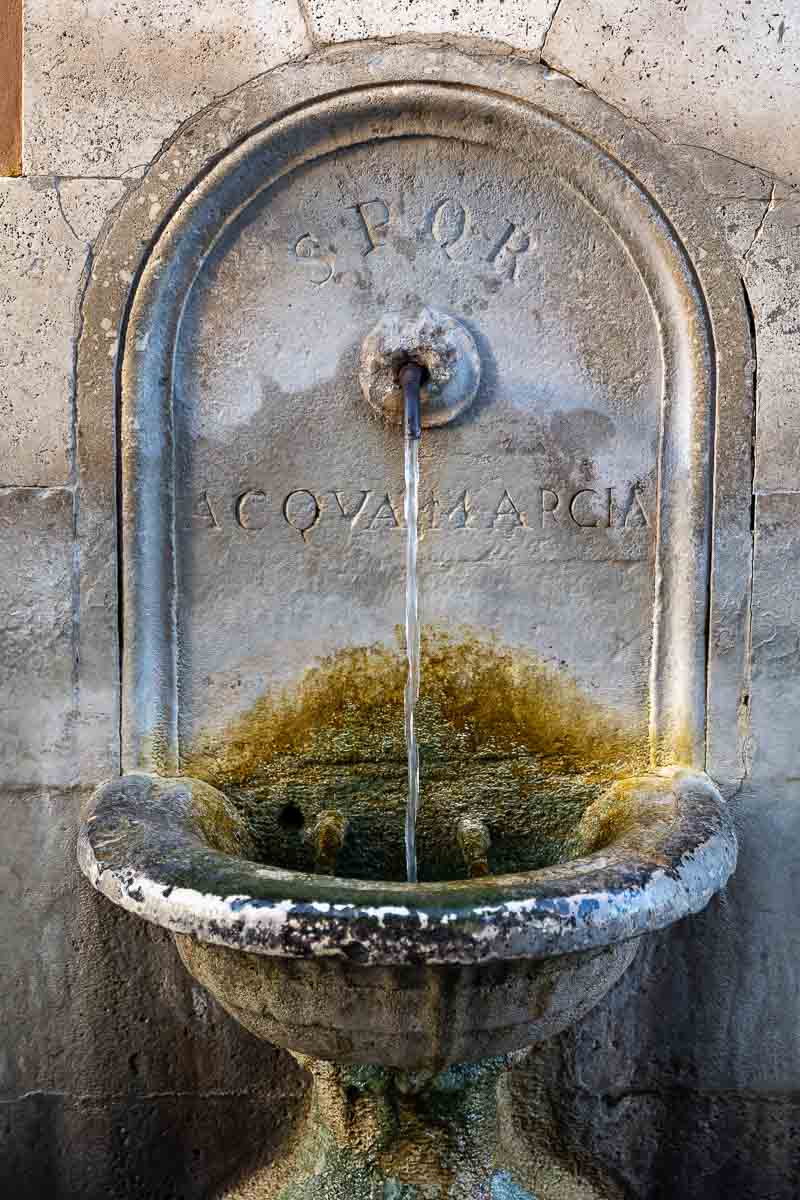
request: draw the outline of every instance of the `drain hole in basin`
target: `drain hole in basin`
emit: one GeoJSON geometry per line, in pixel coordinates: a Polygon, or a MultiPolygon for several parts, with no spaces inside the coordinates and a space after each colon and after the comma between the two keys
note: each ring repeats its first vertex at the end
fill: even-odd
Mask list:
{"type": "Polygon", "coordinates": [[[301,809],[295,804],[290,802],[281,809],[278,820],[280,827],[288,833],[295,832],[299,832],[304,828],[305,822],[305,818],[301,809]]]}

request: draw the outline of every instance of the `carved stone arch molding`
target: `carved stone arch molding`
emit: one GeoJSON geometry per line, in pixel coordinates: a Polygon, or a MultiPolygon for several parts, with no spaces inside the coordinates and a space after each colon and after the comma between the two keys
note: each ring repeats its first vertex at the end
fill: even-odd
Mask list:
{"type": "MultiPolygon", "coordinates": [[[[202,728],[227,692],[220,664],[244,639],[242,619],[226,644],[224,586],[243,597],[266,553],[279,574],[309,595],[335,562],[342,525],[319,523],[321,494],[333,515],[350,520],[358,496],[380,492],[366,464],[371,452],[388,454],[398,435],[379,428],[359,396],[353,355],[402,276],[410,303],[417,271],[441,308],[462,308],[488,364],[476,415],[459,424],[450,447],[478,462],[480,438],[487,438],[487,479],[501,499],[472,529],[483,556],[518,569],[553,600],[579,580],[584,627],[592,600],[630,567],[652,599],[645,706],[655,759],[704,766],[725,786],[741,777],[749,627],[752,346],[739,278],[713,231],[709,199],[655,140],[586,91],[537,65],[435,47],[361,45],[280,68],[233,93],[186,125],[120,207],[98,250],[84,302],[78,378],[81,521],[85,528],[81,625],[85,719],[105,724],[112,747],[117,634],[113,571],[119,549],[123,766],[175,771],[186,729],[202,728]],[[316,514],[284,553],[267,521],[270,427],[316,514]],[[626,432],[654,447],[649,496],[640,497],[636,473],[648,473],[626,449],[626,432]],[[607,445],[588,463],[577,431],[589,427],[594,396],[607,445]],[[225,436],[220,412],[237,388],[255,390],[250,417],[239,412],[225,436]],[[559,445],[557,455],[522,433],[547,427],[559,445]],[[336,429],[343,430],[346,479],[334,471],[336,429]],[[195,457],[219,481],[220,497],[201,479],[195,457]],[[336,367],[312,396],[326,352],[336,367]],[[535,484],[542,512],[518,497],[535,484]],[[119,504],[120,544],[116,548],[109,523],[119,504]],[[306,344],[286,334],[306,322],[306,344]],[[622,512],[641,508],[640,531],[622,512]],[[252,535],[261,522],[266,532],[258,552],[252,535]],[[214,565],[205,576],[205,537],[214,565]],[[260,370],[247,376],[249,354],[260,370]]],[[[467,576],[490,596],[505,589],[471,565],[462,540],[436,559],[444,599],[467,576]]],[[[622,618],[606,648],[609,687],[625,706],[626,651],[622,618]]],[[[519,630],[534,626],[511,596],[511,620],[519,630]]],[[[254,695],[261,678],[237,649],[244,671],[254,695]]],[[[395,552],[362,544],[380,568],[395,552]]],[[[268,628],[276,607],[272,594],[256,622],[268,628]]],[[[538,631],[528,647],[541,654],[550,633],[538,631]]],[[[322,654],[339,646],[333,635],[311,648],[322,654]]],[[[590,635],[576,629],[576,659],[590,635]]]]}

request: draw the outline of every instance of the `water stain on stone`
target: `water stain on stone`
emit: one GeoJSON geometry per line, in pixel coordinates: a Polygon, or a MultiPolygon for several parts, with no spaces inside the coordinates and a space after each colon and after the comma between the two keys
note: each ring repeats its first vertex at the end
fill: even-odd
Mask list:
{"type": "MultiPolygon", "coordinates": [[[[462,816],[483,820],[491,836],[489,863],[493,874],[536,869],[577,856],[586,845],[579,829],[584,812],[617,779],[644,771],[648,758],[646,721],[637,728],[582,694],[572,681],[528,655],[468,632],[459,637],[430,629],[423,635],[423,681],[418,717],[422,770],[418,843],[421,880],[465,878],[467,873],[456,832],[462,816]]],[[[403,821],[406,798],[406,757],[403,726],[404,648],[378,645],[343,649],[309,670],[294,688],[264,696],[220,736],[201,738],[183,759],[182,772],[221,788],[245,818],[259,860],[288,869],[314,871],[315,845],[308,833],[325,810],[341,813],[347,823],[347,835],[335,862],[337,875],[360,878],[404,879],[403,821]],[[287,822],[280,817],[290,807],[302,813],[302,821],[287,822]]]]}

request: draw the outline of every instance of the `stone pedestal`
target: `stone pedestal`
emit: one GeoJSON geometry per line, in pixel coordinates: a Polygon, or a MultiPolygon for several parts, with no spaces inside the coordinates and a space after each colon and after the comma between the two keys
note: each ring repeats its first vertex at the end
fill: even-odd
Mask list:
{"type": "Polygon", "coordinates": [[[502,1154],[501,1116],[504,1074],[516,1056],[502,1056],[474,1064],[455,1065],[439,1073],[408,1073],[370,1066],[347,1067],[298,1055],[298,1060],[312,1073],[313,1081],[307,1114],[286,1156],[227,1192],[226,1200],[496,1200],[537,1200],[505,1167],[502,1154]]]}

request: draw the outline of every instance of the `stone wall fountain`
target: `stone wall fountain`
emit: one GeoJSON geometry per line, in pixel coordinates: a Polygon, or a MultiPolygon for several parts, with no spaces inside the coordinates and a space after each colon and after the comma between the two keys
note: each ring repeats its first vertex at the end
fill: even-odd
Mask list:
{"type": "MultiPolygon", "coordinates": [[[[690,256],[703,231],[671,173],[633,141],[628,162],[609,147],[599,106],[555,90],[540,69],[519,63],[495,80],[453,80],[454,56],[442,50],[436,82],[416,82],[401,54],[374,62],[367,51],[323,86],[310,65],[282,103],[260,108],[254,91],[248,133],[181,188],[134,275],[119,361],[124,775],[99,787],[86,813],[78,852],[85,875],[112,901],[171,931],[186,968],[251,1032],[291,1051],[315,1078],[307,1115],[283,1159],[232,1185],[228,1197],[345,1200],[557,1200],[578,1195],[555,1163],[519,1166],[506,1071],[526,1049],[564,1029],[598,1003],[633,960],[640,937],[702,909],[733,872],[737,848],[721,794],[706,773],[709,735],[728,702],[708,650],[735,546],[723,519],[737,504],[724,469],[747,427],[721,417],[745,388],[746,317],[731,274],[710,241],[690,256]],[[405,817],[417,770],[419,750],[419,812],[405,817]]],[[[109,236],[119,261],[142,255],[129,212],[109,236]]]]}

